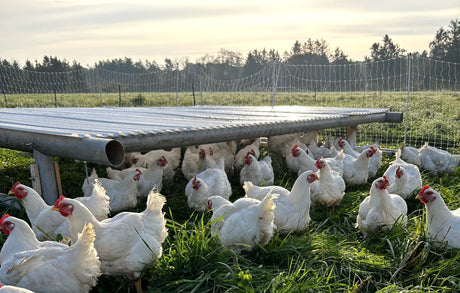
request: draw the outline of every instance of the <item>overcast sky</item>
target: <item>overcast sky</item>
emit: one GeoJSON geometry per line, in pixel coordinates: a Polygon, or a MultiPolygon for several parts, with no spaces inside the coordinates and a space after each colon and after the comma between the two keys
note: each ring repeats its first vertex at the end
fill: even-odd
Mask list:
{"type": "Polygon", "coordinates": [[[240,53],[245,57],[250,50],[275,49],[281,54],[290,50],[295,41],[305,42],[309,38],[326,40],[332,50],[338,47],[353,60],[363,60],[364,56],[369,56],[371,44],[380,42],[386,33],[393,41],[409,52],[428,50],[437,30],[448,26],[451,20],[460,18],[460,0],[439,0],[435,1],[395,0],[376,1],[370,0],[339,1],[325,0],[263,0],[161,0],[0,0],[0,59],[17,60],[22,66],[26,60],[41,60],[46,55],[77,62],[84,66],[92,66],[99,60],[128,57],[134,60],[148,60],[163,64],[166,57],[176,60],[186,57],[192,62],[208,53],[216,55],[221,48],[240,53]]]}

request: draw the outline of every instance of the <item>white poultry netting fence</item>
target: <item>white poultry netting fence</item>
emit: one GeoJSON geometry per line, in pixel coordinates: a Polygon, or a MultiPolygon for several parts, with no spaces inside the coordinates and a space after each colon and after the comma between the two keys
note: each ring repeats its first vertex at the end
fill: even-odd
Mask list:
{"type": "MultiPolygon", "coordinates": [[[[417,147],[427,141],[433,146],[458,152],[460,148],[460,99],[457,92],[460,88],[460,64],[439,61],[423,57],[409,57],[369,62],[358,62],[341,65],[296,65],[274,61],[250,76],[233,78],[224,80],[216,78],[218,74],[199,64],[189,64],[184,69],[169,70],[141,73],[124,73],[95,68],[53,73],[29,71],[11,67],[0,66],[0,91],[3,97],[3,107],[128,106],[143,106],[159,105],[166,106],[199,104],[214,105],[284,105],[362,107],[386,107],[399,112],[408,113],[406,138],[404,134],[404,124],[373,124],[360,126],[358,141],[373,142],[390,145],[399,145],[406,139],[406,144],[417,147]]],[[[325,136],[345,136],[344,129],[336,129],[320,132],[325,136]]]]}

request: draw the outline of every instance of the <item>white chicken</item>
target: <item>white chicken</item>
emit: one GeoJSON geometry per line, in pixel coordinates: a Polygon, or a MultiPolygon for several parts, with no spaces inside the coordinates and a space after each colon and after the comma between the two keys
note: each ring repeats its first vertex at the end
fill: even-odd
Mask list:
{"type": "Polygon", "coordinates": [[[427,141],[419,150],[418,155],[420,162],[420,166],[424,169],[435,174],[446,172],[452,172],[459,166],[460,160],[460,155],[453,155],[446,151],[428,145],[427,141]]]}
{"type": "Polygon", "coordinates": [[[316,173],[312,169],[299,175],[292,187],[291,191],[279,186],[273,186],[259,187],[248,182],[244,183],[245,196],[249,198],[258,199],[264,198],[268,194],[272,193],[276,195],[273,200],[276,206],[275,209],[275,223],[281,234],[286,234],[293,231],[305,231],[308,227],[310,220],[310,215],[309,215],[311,203],[310,188],[311,183],[319,179],[316,173]]]}
{"type": "MultiPolygon", "coordinates": [[[[173,148],[169,151],[163,150],[164,149],[154,150],[150,151],[145,154],[137,153],[131,153],[131,159],[132,167],[137,167],[150,168],[148,166],[157,164],[158,160],[163,157],[168,163],[164,166],[163,177],[166,180],[170,180],[174,177],[176,169],[180,166],[181,158],[181,147],[176,147],[178,148],[173,148]]],[[[111,177],[109,178],[116,179],[111,177]]]]}
{"type": "Polygon", "coordinates": [[[112,213],[116,213],[130,208],[134,208],[137,204],[138,193],[138,189],[137,182],[141,179],[142,173],[139,169],[131,170],[121,181],[116,180],[107,178],[99,178],[97,179],[106,190],[106,194],[110,199],[110,207],[112,213]]]}
{"type": "Polygon", "coordinates": [[[113,217],[102,221],[98,221],[85,206],[79,202],[69,198],[61,197],[57,200],[52,210],[57,211],[66,218],[70,225],[72,243],[76,241],[77,233],[87,223],[91,223],[94,227],[96,238],[94,244],[100,258],[102,274],[111,275],[126,275],[132,278],[137,279],[136,284],[136,291],[142,292],[140,275],[145,266],[155,262],[162,254],[162,244],[168,235],[166,227],[166,223],[162,209],[166,201],[165,197],[153,191],[148,194],[146,209],[142,212],[138,213],[132,212],[122,212],[113,217]]]}
{"type": "Polygon", "coordinates": [[[286,162],[289,170],[297,174],[300,174],[306,171],[315,169],[315,159],[311,156],[307,155],[307,153],[301,148],[297,145],[293,145],[295,146],[291,149],[290,155],[289,153],[286,157],[286,162]]]}
{"type": "Polygon", "coordinates": [[[146,198],[149,192],[154,188],[158,191],[161,191],[162,187],[163,173],[165,169],[169,165],[169,161],[163,156],[161,156],[154,161],[150,163],[148,168],[138,167],[134,167],[128,168],[121,170],[117,170],[107,167],[107,173],[109,178],[120,181],[124,180],[125,176],[137,170],[142,174],[136,182],[137,184],[138,197],[142,198],[146,198]]]}
{"type": "Polygon", "coordinates": [[[400,154],[401,159],[409,163],[416,165],[420,167],[421,165],[420,160],[418,156],[419,152],[419,149],[412,147],[406,146],[404,142],[400,149],[401,155],[400,154]]]}
{"type": "Polygon", "coordinates": [[[0,282],[0,293],[34,293],[33,291],[23,288],[15,286],[7,285],[2,285],[0,282]]]}
{"type": "MultiPolygon", "coordinates": [[[[294,144],[296,145],[293,145],[289,152],[285,154],[285,158],[288,169],[290,171],[293,173],[297,174],[300,168],[300,166],[299,166],[301,163],[298,157],[300,153],[295,150],[298,148],[302,149],[305,153],[306,155],[310,156],[313,161],[315,159],[309,150],[308,147],[303,148],[298,145],[299,144],[294,144]]],[[[311,163],[311,160],[307,161],[311,163]]]]}
{"type": "Polygon", "coordinates": [[[313,155],[314,159],[323,158],[331,158],[337,156],[338,152],[337,151],[333,146],[329,148],[323,146],[321,142],[312,143],[307,146],[313,155]]]}
{"type": "Polygon", "coordinates": [[[389,186],[389,182],[385,175],[373,181],[369,194],[360,205],[357,218],[356,226],[362,233],[365,239],[369,233],[377,230],[378,228],[391,229],[397,221],[403,226],[405,226],[407,222],[407,205],[403,198],[398,195],[388,193],[387,188],[389,186]]]}
{"type": "Polygon", "coordinates": [[[214,161],[217,162],[222,157],[224,160],[225,170],[226,174],[230,177],[233,176],[234,172],[234,166],[236,147],[236,143],[233,141],[229,141],[225,143],[225,148],[222,144],[219,151],[214,153],[213,156],[214,161]]]}
{"type": "Polygon", "coordinates": [[[51,206],[47,204],[39,194],[33,189],[18,182],[16,182],[9,191],[9,194],[14,194],[16,198],[21,200],[25,209],[33,230],[38,240],[44,241],[42,240],[55,239],[59,234],[65,237],[70,237],[70,232],[68,223],[55,213],[50,211],[51,206]]]}
{"type": "Polygon", "coordinates": [[[384,175],[389,179],[390,185],[387,190],[391,193],[397,194],[405,199],[409,197],[414,191],[422,188],[422,178],[418,166],[413,164],[407,163],[401,159],[401,150],[396,151],[396,160],[392,162],[384,173],[384,175]]]}
{"type": "Polygon", "coordinates": [[[211,196],[207,201],[207,206],[208,210],[213,210],[213,214],[211,219],[213,235],[218,235],[218,239],[224,248],[237,251],[251,251],[256,245],[263,246],[269,242],[273,235],[275,227],[274,222],[274,212],[275,206],[273,202],[273,195],[269,194],[261,201],[253,199],[241,198],[232,203],[218,196],[211,196]]]}
{"type": "Polygon", "coordinates": [[[206,211],[206,202],[207,198],[213,195],[218,195],[228,199],[232,192],[231,186],[224,169],[224,158],[220,158],[219,161],[214,168],[209,168],[198,174],[188,182],[185,188],[185,194],[187,197],[187,202],[189,207],[198,211],[206,211]]]}
{"type": "Polygon", "coordinates": [[[240,171],[240,184],[243,185],[245,181],[249,181],[256,185],[261,186],[268,186],[274,184],[274,174],[271,157],[269,156],[264,157],[263,159],[259,161],[249,152],[248,152],[245,159],[245,165],[240,171]]]}
{"type": "Polygon", "coordinates": [[[369,148],[363,151],[362,151],[360,155],[356,158],[355,158],[350,155],[345,154],[345,157],[343,161],[343,178],[346,184],[353,185],[362,185],[366,184],[369,176],[369,162],[370,158],[374,155],[374,150],[369,148]]]}
{"type": "Polygon", "coordinates": [[[210,156],[206,155],[206,151],[203,149],[197,150],[194,146],[190,146],[186,149],[182,163],[181,170],[185,178],[189,180],[196,176],[199,173],[207,169],[207,168],[211,168],[215,166],[215,161],[210,156]]]}
{"type": "Polygon", "coordinates": [[[258,160],[260,156],[260,152],[259,148],[260,144],[260,139],[258,138],[251,144],[247,145],[238,151],[236,155],[235,156],[234,164],[235,170],[239,172],[244,166],[245,164],[245,159],[248,152],[249,152],[258,160]]]}
{"type": "Polygon", "coordinates": [[[360,152],[357,151],[353,149],[351,145],[346,139],[340,138],[337,143],[340,148],[344,150],[344,153],[356,158],[360,155],[360,152]]]}
{"type": "Polygon", "coordinates": [[[426,185],[422,189],[416,197],[418,199],[425,205],[426,213],[426,221],[429,237],[438,245],[447,244],[448,247],[460,249],[460,209],[453,211],[449,210],[441,195],[435,190],[426,185]]]}
{"type": "MultiPolygon", "coordinates": [[[[95,286],[101,273],[100,267],[101,263],[94,245],[95,235],[92,224],[84,225],[77,237],[76,241],[70,246],[44,246],[33,249],[15,253],[2,262],[0,269],[0,281],[5,284],[17,286],[29,289],[38,292],[89,292],[91,288],[95,286]]],[[[17,229],[13,228],[12,232],[17,229]]]]}
{"type": "Polygon", "coordinates": [[[312,203],[312,205],[320,204],[329,207],[333,207],[338,205],[342,200],[345,193],[345,183],[343,179],[340,174],[332,170],[329,165],[325,159],[319,159],[315,162],[315,166],[319,169],[319,180],[312,183],[310,187],[310,191],[312,203]]]}
{"type": "Polygon", "coordinates": [[[4,214],[0,220],[0,228],[4,234],[8,236],[1,249],[0,254],[0,265],[9,257],[16,253],[28,250],[36,249],[42,247],[69,247],[66,244],[54,241],[40,241],[36,238],[35,234],[32,229],[27,222],[21,219],[4,214]]]}
{"type": "Polygon", "coordinates": [[[98,176],[97,172],[95,168],[93,168],[91,173],[88,177],[84,179],[82,186],[82,189],[83,195],[89,196],[92,192],[93,188],[93,185],[98,176]]]}

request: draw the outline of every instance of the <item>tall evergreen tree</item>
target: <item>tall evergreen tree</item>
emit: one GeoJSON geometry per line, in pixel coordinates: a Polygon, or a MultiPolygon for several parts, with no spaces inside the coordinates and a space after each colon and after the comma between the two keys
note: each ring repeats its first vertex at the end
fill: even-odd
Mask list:
{"type": "Polygon", "coordinates": [[[449,62],[460,63],[460,19],[452,20],[447,28],[441,28],[436,32],[435,39],[429,44],[430,50],[430,57],[440,60],[449,62]]]}

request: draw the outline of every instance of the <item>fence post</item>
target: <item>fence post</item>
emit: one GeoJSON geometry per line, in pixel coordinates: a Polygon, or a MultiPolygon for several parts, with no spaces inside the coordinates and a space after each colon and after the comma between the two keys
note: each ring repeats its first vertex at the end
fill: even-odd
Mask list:
{"type": "Polygon", "coordinates": [[[405,125],[404,130],[404,144],[406,143],[407,133],[408,120],[409,108],[409,98],[410,94],[411,76],[411,53],[409,53],[408,58],[408,69],[407,86],[407,90],[406,109],[405,125]]]}
{"type": "Polygon", "coordinates": [[[176,106],[178,106],[178,89],[179,73],[179,65],[177,62],[176,73],[176,106]]]}
{"type": "Polygon", "coordinates": [[[276,86],[276,60],[277,59],[273,58],[273,66],[272,83],[273,87],[272,100],[272,106],[273,108],[275,104],[276,86]]]}
{"type": "Polygon", "coordinates": [[[4,89],[2,89],[2,91],[4,98],[5,108],[8,108],[8,103],[6,94],[4,89]]]}
{"type": "Polygon", "coordinates": [[[56,109],[57,107],[57,93],[56,88],[53,89],[54,93],[55,107],[56,109]]]}
{"type": "Polygon", "coordinates": [[[119,97],[119,107],[123,106],[122,105],[121,96],[121,86],[119,83],[118,87],[119,97]]]}

